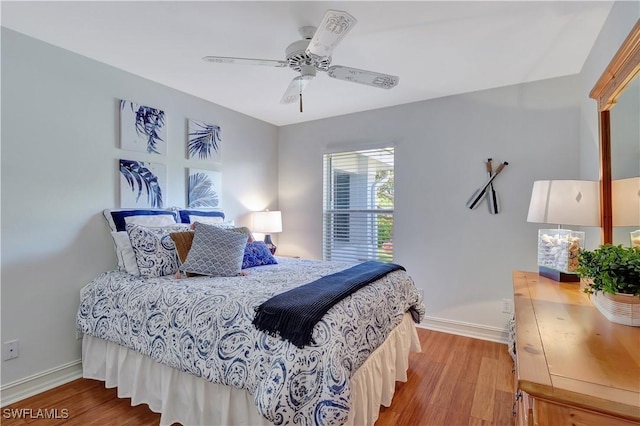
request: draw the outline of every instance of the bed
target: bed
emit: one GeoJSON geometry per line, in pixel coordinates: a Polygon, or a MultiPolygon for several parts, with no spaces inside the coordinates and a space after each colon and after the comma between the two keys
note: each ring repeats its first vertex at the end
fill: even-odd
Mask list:
{"type": "Polygon", "coordinates": [[[162,413],[161,424],[303,424],[374,424],[380,405],[390,405],[396,381],[406,381],[409,351],[421,351],[414,325],[424,316],[424,306],[420,295],[406,271],[397,270],[363,287],[331,307],[313,329],[311,344],[299,347],[279,336],[258,330],[252,323],[258,306],[275,296],[351,267],[350,264],[278,257],[276,263],[243,269],[245,275],[228,277],[201,276],[177,279],[173,275],[154,277],[135,276],[125,271],[111,271],[98,276],[83,288],[77,316],[77,327],[83,334],[83,377],[104,381],[107,387],[118,387],[118,396],[131,398],[133,406],[144,402],[154,411],[162,413]]]}

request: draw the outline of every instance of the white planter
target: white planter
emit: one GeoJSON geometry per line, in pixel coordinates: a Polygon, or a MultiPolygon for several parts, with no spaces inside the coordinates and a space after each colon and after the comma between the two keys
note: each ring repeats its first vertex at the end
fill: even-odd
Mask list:
{"type": "Polygon", "coordinates": [[[608,293],[599,292],[591,296],[594,306],[609,320],[615,323],[631,326],[640,326],[640,298],[634,295],[620,294],[613,295],[608,293]]]}

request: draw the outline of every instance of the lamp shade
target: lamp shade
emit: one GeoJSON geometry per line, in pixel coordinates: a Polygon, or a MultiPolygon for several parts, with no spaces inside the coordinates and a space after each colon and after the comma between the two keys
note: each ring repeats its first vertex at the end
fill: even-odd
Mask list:
{"type": "Polygon", "coordinates": [[[282,226],[281,211],[263,211],[261,212],[253,212],[253,220],[252,231],[266,234],[277,233],[282,232],[282,226]]]}
{"type": "Polygon", "coordinates": [[[612,180],[612,216],[613,226],[619,227],[628,226],[640,226],[640,177],[629,178],[616,180],[612,180]]]}
{"type": "Polygon", "coordinates": [[[535,181],[533,187],[527,219],[528,222],[564,225],[589,226],[600,226],[600,218],[599,181],[561,180],[548,180],[546,181],[535,181]]]}

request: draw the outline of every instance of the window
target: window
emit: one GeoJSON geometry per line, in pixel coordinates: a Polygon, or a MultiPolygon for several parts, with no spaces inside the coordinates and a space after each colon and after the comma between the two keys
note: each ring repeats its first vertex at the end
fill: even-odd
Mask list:
{"type": "MultiPolygon", "coordinates": [[[[338,172],[334,174],[333,184],[334,206],[336,210],[349,210],[350,206],[350,174],[338,172]]],[[[349,241],[349,213],[336,212],[333,216],[333,235],[336,240],[345,241],[349,241]]]]}
{"type": "Polygon", "coordinates": [[[393,242],[394,176],[394,148],[379,149],[328,154],[324,154],[323,217],[323,256],[325,260],[356,261],[372,260],[393,261],[393,242]]]}

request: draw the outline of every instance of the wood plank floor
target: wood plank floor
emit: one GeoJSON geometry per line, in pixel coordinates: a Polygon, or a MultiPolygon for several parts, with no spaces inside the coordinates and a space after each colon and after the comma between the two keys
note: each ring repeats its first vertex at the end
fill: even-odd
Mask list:
{"type": "MultiPolygon", "coordinates": [[[[513,383],[512,362],[505,345],[417,328],[423,352],[410,355],[410,365],[407,383],[396,383],[396,392],[391,408],[382,407],[376,426],[421,425],[512,425],[513,383]]],[[[102,382],[85,379],[79,379],[69,383],[3,408],[0,423],[7,426],[18,425],[125,425],[138,426],[155,425],[159,423],[160,415],[149,410],[147,405],[130,406],[130,400],[117,398],[116,389],[105,389],[102,382]],[[21,419],[11,417],[11,410],[31,410],[31,415],[21,419]],[[47,409],[54,419],[37,419],[39,410],[47,409]]]]}

